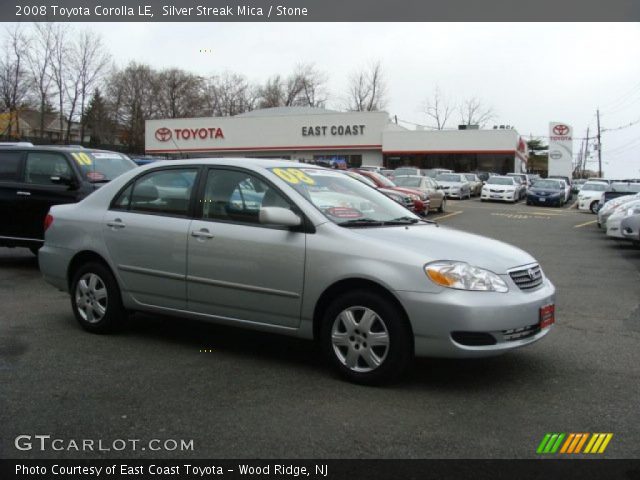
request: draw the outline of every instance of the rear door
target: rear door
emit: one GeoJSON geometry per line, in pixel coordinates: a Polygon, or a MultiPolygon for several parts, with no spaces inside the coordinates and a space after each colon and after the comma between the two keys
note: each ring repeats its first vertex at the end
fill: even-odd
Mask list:
{"type": "Polygon", "coordinates": [[[73,186],[54,183],[53,179],[64,177],[75,180],[75,175],[66,156],[60,152],[28,151],[25,156],[23,177],[18,194],[21,200],[18,204],[19,226],[25,237],[42,240],[44,236],[44,220],[51,206],[61,204],[78,202],[78,182],[73,186]]]}
{"type": "Polygon", "coordinates": [[[18,196],[21,165],[21,158],[23,154],[21,151],[5,150],[0,150],[0,241],[5,237],[18,237],[22,235],[19,227],[16,206],[21,197],[18,196]]]}
{"type": "Polygon", "coordinates": [[[289,200],[271,184],[254,174],[243,170],[217,167],[208,169],[198,218],[193,220],[188,239],[188,265],[187,288],[189,310],[221,317],[288,327],[295,327],[299,325],[304,276],[305,248],[305,232],[292,229],[276,227],[259,224],[259,209],[264,206],[276,206],[295,210],[289,200]]]}
{"type": "Polygon", "coordinates": [[[126,290],[139,302],[146,305],[183,310],[186,306],[186,288],[185,284],[186,270],[187,239],[191,217],[194,186],[198,171],[196,167],[172,167],[163,169],[155,169],[138,177],[117,196],[104,218],[103,236],[111,258],[126,290]]]}

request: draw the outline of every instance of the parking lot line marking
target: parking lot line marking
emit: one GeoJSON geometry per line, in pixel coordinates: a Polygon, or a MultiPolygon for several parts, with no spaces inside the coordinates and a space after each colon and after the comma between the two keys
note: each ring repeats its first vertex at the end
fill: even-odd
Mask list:
{"type": "Polygon", "coordinates": [[[451,213],[450,213],[441,217],[436,218],[435,220],[438,221],[448,217],[454,216],[460,214],[464,212],[462,211],[456,211],[451,213]]]}
{"type": "Polygon", "coordinates": [[[519,211],[516,213],[525,214],[537,215],[550,216],[548,215],[555,216],[563,216],[566,214],[554,212],[538,211],[519,211]]]}
{"type": "Polygon", "coordinates": [[[575,225],[574,228],[580,228],[589,225],[597,223],[597,220],[593,220],[593,221],[586,222],[581,224],[575,225]]]}

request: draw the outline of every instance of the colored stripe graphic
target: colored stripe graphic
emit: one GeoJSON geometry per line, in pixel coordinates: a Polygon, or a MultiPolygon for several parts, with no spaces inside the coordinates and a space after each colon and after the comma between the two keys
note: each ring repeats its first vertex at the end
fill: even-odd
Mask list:
{"type": "Polygon", "coordinates": [[[537,453],[542,454],[552,454],[556,453],[562,442],[565,437],[565,433],[547,433],[542,440],[537,449],[537,453]]]}
{"type": "Polygon", "coordinates": [[[613,436],[612,433],[568,433],[546,433],[536,450],[538,454],[553,454],[557,453],[564,454],[580,454],[581,452],[587,454],[602,454],[606,449],[613,436]],[[586,446],[583,452],[585,444],[586,446]]]}

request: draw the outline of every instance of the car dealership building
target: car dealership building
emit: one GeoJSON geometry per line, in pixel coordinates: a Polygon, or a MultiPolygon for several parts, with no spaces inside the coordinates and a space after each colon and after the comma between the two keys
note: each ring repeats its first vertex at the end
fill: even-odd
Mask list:
{"type": "Polygon", "coordinates": [[[151,120],[146,121],[145,148],[147,154],[162,154],[181,157],[240,157],[281,158],[312,163],[322,163],[332,159],[345,161],[351,167],[374,165],[392,168],[408,165],[424,168],[449,168],[459,171],[489,171],[500,173],[527,171],[528,148],[515,129],[409,130],[391,122],[386,112],[340,112],[317,108],[297,107],[283,107],[258,110],[230,117],[211,117],[151,120]]]}

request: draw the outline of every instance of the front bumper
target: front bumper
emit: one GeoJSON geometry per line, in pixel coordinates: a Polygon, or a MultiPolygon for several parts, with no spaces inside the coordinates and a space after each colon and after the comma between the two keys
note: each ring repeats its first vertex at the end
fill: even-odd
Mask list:
{"type": "Polygon", "coordinates": [[[563,196],[543,196],[539,195],[529,194],[527,197],[527,202],[537,205],[547,205],[556,206],[561,205],[564,199],[563,196]]]}
{"type": "Polygon", "coordinates": [[[615,218],[609,218],[606,223],[606,235],[613,238],[624,238],[621,228],[622,218],[618,218],[614,217],[615,218]]]}
{"type": "Polygon", "coordinates": [[[515,192],[491,192],[483,191],[481,194],[481,199],[484,200],[513,201],[518,199],[518,193],[514,191],[515,192]]]}
{"type": "Polygon", "coordinates": [[[508,282],[510,290],[506,293],[488,292],[475,292],[447,289],[437,294],[402,291],[395,292],[407,312],[414,333],[415,343],[415,355],[420,356],[455,358],[471,358],[497,355],[513,349],[533,343],[546,335],[552,327],[539,328],[540,314],[541,307],[555,303],[555,286],[546,278],[541,286],[532,291],[521,291],[513,282],[508,282]],[[492,336],[496,343],[489,345],[472,345],[460,343],[454,339],[458,332],[492,336]]]}

